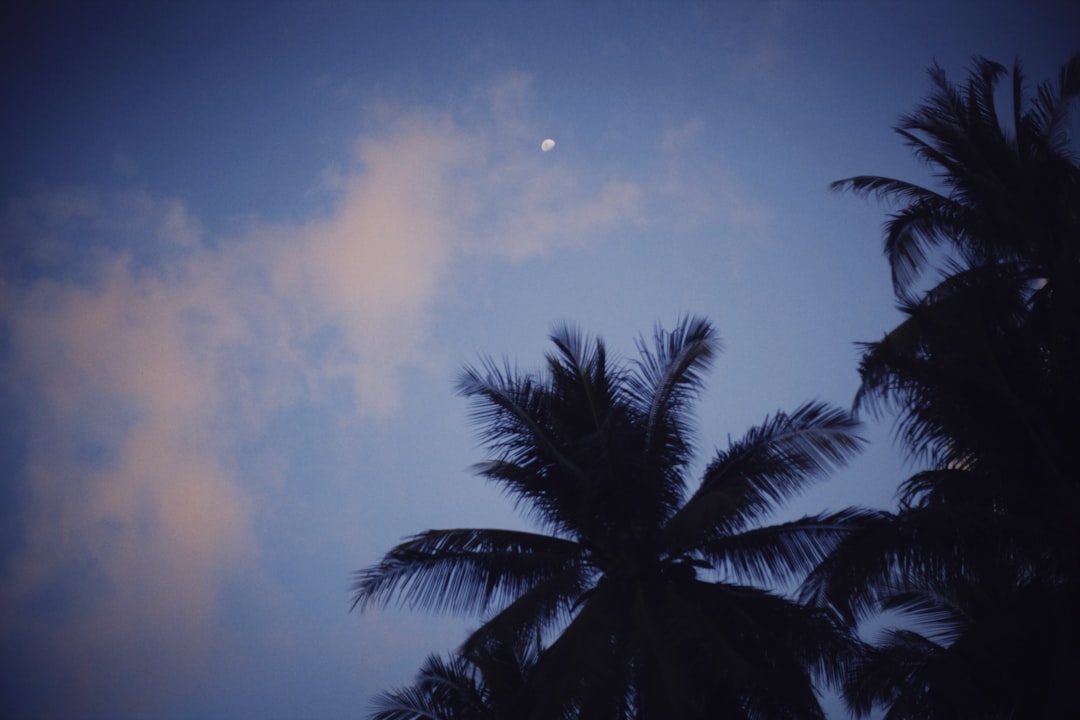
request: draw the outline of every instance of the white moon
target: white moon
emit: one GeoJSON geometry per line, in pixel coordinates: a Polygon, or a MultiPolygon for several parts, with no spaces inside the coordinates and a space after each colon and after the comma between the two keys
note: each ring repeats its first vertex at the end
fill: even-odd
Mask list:
{"type": "Polygon", "coordinates": [[[548,139],[543,140],[540,147],[541,147],[542,152],[548,152],[554,148],[556,144],[553,139],[548,138],[548,139]]]}

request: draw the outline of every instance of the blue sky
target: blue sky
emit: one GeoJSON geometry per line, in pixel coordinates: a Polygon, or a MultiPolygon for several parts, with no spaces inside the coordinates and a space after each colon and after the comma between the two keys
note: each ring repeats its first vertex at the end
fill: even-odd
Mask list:
{"type": "MultiPolygon", "coordinates": [[[[865,172],[930,182],[889,128],[927,92],[926,68],[935,60],[958,80],[977,53],[1008,64],[1020,56],[1032,84],[1050,77],[1077,47],[1080,10],[1066,2],[805,2],[620,3],[402,2],[43,3],[8,22],[0,49],[0,397],[6,410],[0,420],[0,622],[5,704],[26,717],[340,718],[361,716],[373,693],[408,681],[428,653],[450,650],[477,619],[448,620],[394,609],[348,614],[349,573],[376,560],[402,537],[431,527],[518,525],[507,501],[467,470],[482,454],[452,383],[460,367],[486,353],[538,367],[553,324],[569,319],[629,356],[635,337],[688,312],[707,315],[726,345],[699,408],[702,458],[767,415],[815,397],[847,406],[856,388],[857,341],[877,339],[897,319],[879,239],[885,208],[827,191],[829,181],[865,172]]],[[[788,509],[791,516],[860,504],[887,506],[904,469],[884,422],[867,425],[870,451],[788,509]]]]}

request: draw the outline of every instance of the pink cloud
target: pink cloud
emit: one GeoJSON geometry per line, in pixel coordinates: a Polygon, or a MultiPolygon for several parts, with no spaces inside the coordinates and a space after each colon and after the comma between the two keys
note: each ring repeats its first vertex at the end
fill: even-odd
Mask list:
{"type": "Polygon", "coordinates": [[[152,715],[156,704],[194,682],[230,640],[222,613],[222,593],[237,575],[274,587],[260,549],[257,508],[274,505],[273,479],[244,476],[233,459],[236,445],[262,434],[266,416],[345,382],[352,389],[353,411],[361,418],[394,412],[401,392],[396,380],[402,368],[428,364],[432,310],[451,286],[454,263],[472,255],[515,260],[612,230],[639,219],[640,190],[620,179],[590,184],[566,166],[542,166],[531,142],[528,155],[505,138],[524,132],[521,79],[492,93],[499,105],[483,133],[465,131],[449,117],[422,112],[390,112],[381,131],[359,139],[349,170],[337,173],[328,209],[319,217],[293,225],[256,225],[241,236],[204,243],[202,228],[182,202],[141,192],[107,193],[88,189],[42,193],[10,202],[0,222],[0,229],[27,251],[28,275],[0,277],[0,319],[9,331],[11,352],[4,370],[29,422],[22,543],[12,554],[0,594],[1,618],[36,655],[38,666],[72,692],[50,693],[50,710],[64,715],[74,707],[152,715]]]}
{"type": "MultiPolygon", "coordinates": [[[[14,374],[26,382],[30,442],[27,478],[30,500],[25,512],[26,546],[15,557],[2,595],[5,605],[31,607],[44,587],[62,587],[63,604],[42,630],[42,640],[71,680],[72,693],[56,698],[80,707],[94,707],[115,683],[133,675],[153,676],[147,687],[180,687],[196,672],[217,628],[217,590],[234,566],[257,556],[249,528],[249,500],[218,457],[221,447],[212,429],[222,403],[211,358],[185,346],[187,314],[196,307],[186,282],[136,274],[122,257],[103,262],[92,285],[41,280],[23,289],[8,320],[16,350],[14,374]],[[100,458],[87,461],[81,445],[100,448],[100,458]]],[[[124,695],[130,712],[146,711],[138,693],[124,695]]],[[[167,206],[161,216],[164,228],[171,222],[167,206]]]]}

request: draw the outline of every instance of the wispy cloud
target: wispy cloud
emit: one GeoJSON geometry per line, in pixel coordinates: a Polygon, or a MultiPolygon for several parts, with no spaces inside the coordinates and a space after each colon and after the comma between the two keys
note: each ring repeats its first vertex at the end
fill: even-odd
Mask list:
{"type": "Polygon", "coordinates": [[[291,225],[254,224],[238,237],[208,237],[184,202],[143,192],[47,191],[11,200],[0,220],[0,234],[10,249],[0,285],[0,316],[7,339],[2,369],[25,422],[25,455],[16,477],[23,498],[18,542],[4,549],[0,609],[8,643],[25,651],[19,682],[25,696],[52,712],[108,707],[143,714],[205,670],[207,659],[228,640],[220,599],[231,578],[268,574],[259,543],[257,506],[274,500],[272,484],[244,473],[235,448],[260,437],[269,413],[348,390],[339,412],[367,418],[395,411],[401,390],[396,381],[403,367],[425,365],[433,307],[450,284],[455,261],[477,255],[508,262],[635,221],[641,190],[627,180],[586,181],[568,165],[540,164],[539,152],[516,141],[527,132],[527,82],[519,77],[487,94],[495,103],[465,110],[474,116],[467,132],[453,115],[406,109],[386,110],[383,125],[357,140],[354,154],[334,175],[324,213],[291,225]]]}
{"type": "Polygon", "coordinates": [[[711,145],[705,136],[709,131],[701,117],[692,117],[685,122],[665,129],[660,140],[659,148],[664,170],[658,174],[654,192],[676,206],[675,225],[681,229],[695,228],[705,223],[725,223],[743,232],[760,233],[766,225],[769,217],[768,208],[750,195],[730,168],[726,166],[724,157],[701,155],[702,148],[711,145]]]}
{"type": "Polygon", "coordinates": [[[704,121],[699,117],[693,117],[681,125],[666,128],[663,134],[661,142],[661,149],[666,152],[670,152],[682,149],[700,137],[704,129],[704,121]]]}

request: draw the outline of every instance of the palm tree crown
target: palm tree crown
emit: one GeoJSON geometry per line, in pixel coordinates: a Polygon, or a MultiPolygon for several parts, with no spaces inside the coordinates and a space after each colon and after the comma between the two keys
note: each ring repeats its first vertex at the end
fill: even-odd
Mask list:
{"type": "Polygon", "coordinates": [[[1056,84],[1044,83],[1029,100],[1019,63],[1013,70],[1011,115],[1002,123],[994,105],[995,88],[1006,72],[1003,66],[978,58],[965,86],[951,84],[939,67],[931,68],[932,93],[916,112],[904,117],[898,131],[942,182],[941,192],[890,178],[860,176],[837,182],[833,187],[886,196],[903,204],[885,226],[885,249],[906,320],[880,341],[865,345],[856,409],[888,406],[898,411],[900,436],[910,454],[926,466],[901,485],[899,514],[877,519],[844,540],[803,586],[803,600],[835,609],[853,622],[883,609],[905,612],[916,625],[893,631],[854,668],[846,692],[854,711],[865,714],[875,703],[888,707],[886,718],[1051,717],[1071,706],[1071,686],[1061,679],[1080,670],[1080,637],[1073,616],[1080,599],[1080,471],[1075,450],[1080,381],[1080,170],[1068,144],[1068,109],[1080,93],[1080,54],[1064,65],[1056,84]],[[932,269],[942,275],[935,285],[919,284],[932,269]]]}
{"type": "Polygon", "coordinates": [[[602,341],[591,341],[570,327],[557,328],[543,375],[524,374],[489,359],[464,371],[457,387],[473,401],[472,416],[491,455],[476,470],[499,485],[542,532],[467,529],[433,530],[408,538],[376,565],[358,573],[353,606],[400,601],[419,607],[486,614],[485,622],[465,643],[466,655],[496,638],[548,641],[531,675],[545,691],[536,698],[533,717],[559,717],[570,710],[580,718],[657,717],[820,717],[809,668],[824,667],[846,647],[829,621],[759,587],[785,581],[815,566],[851,526],[873,514],[849,510],[768,526],[760,526],[785,500],[852,455],[862,443],[848,414],[815,401],[771,417],[714,457],[693,489],[686,476],[695,454],[690,413],[720,344],[711,325],[700,318],[685,318],[672,332],[656,331],[651,347],[641,341],[636,363],[612,361],[602,341]]]}
{"type": "Polygon", "coordinates": [[[857,176],[834,182],[832,188],[876,195],[902,204],[901,209],[891,216],[885,227],[885,249],[898,295],[909,298],[918,278],[942,265],[937,250],[947,249],[960,264],[955,270],[966,270],[990,263],[1009,267],[1041,285],[1076,281],[1080,224],[1076,211],[1080,172],[1070,149],[1068,114],[1071,103],[1080,95],[1080,53],[1069,60],[1061,70],[1056,84],[1040,84],[1033,100],[1026,94],[1025,77],[1018,61],[1013,68],[1009,114],[1003,121],[994,102],[997,86],[1008,71],[1003,65],[978,57],[965,85],[954,85],[936,64],[930,70],[933,91],[914,113],[903,116],[896,131],[944,185],[940,191],[889,177],[857,176]]]}

